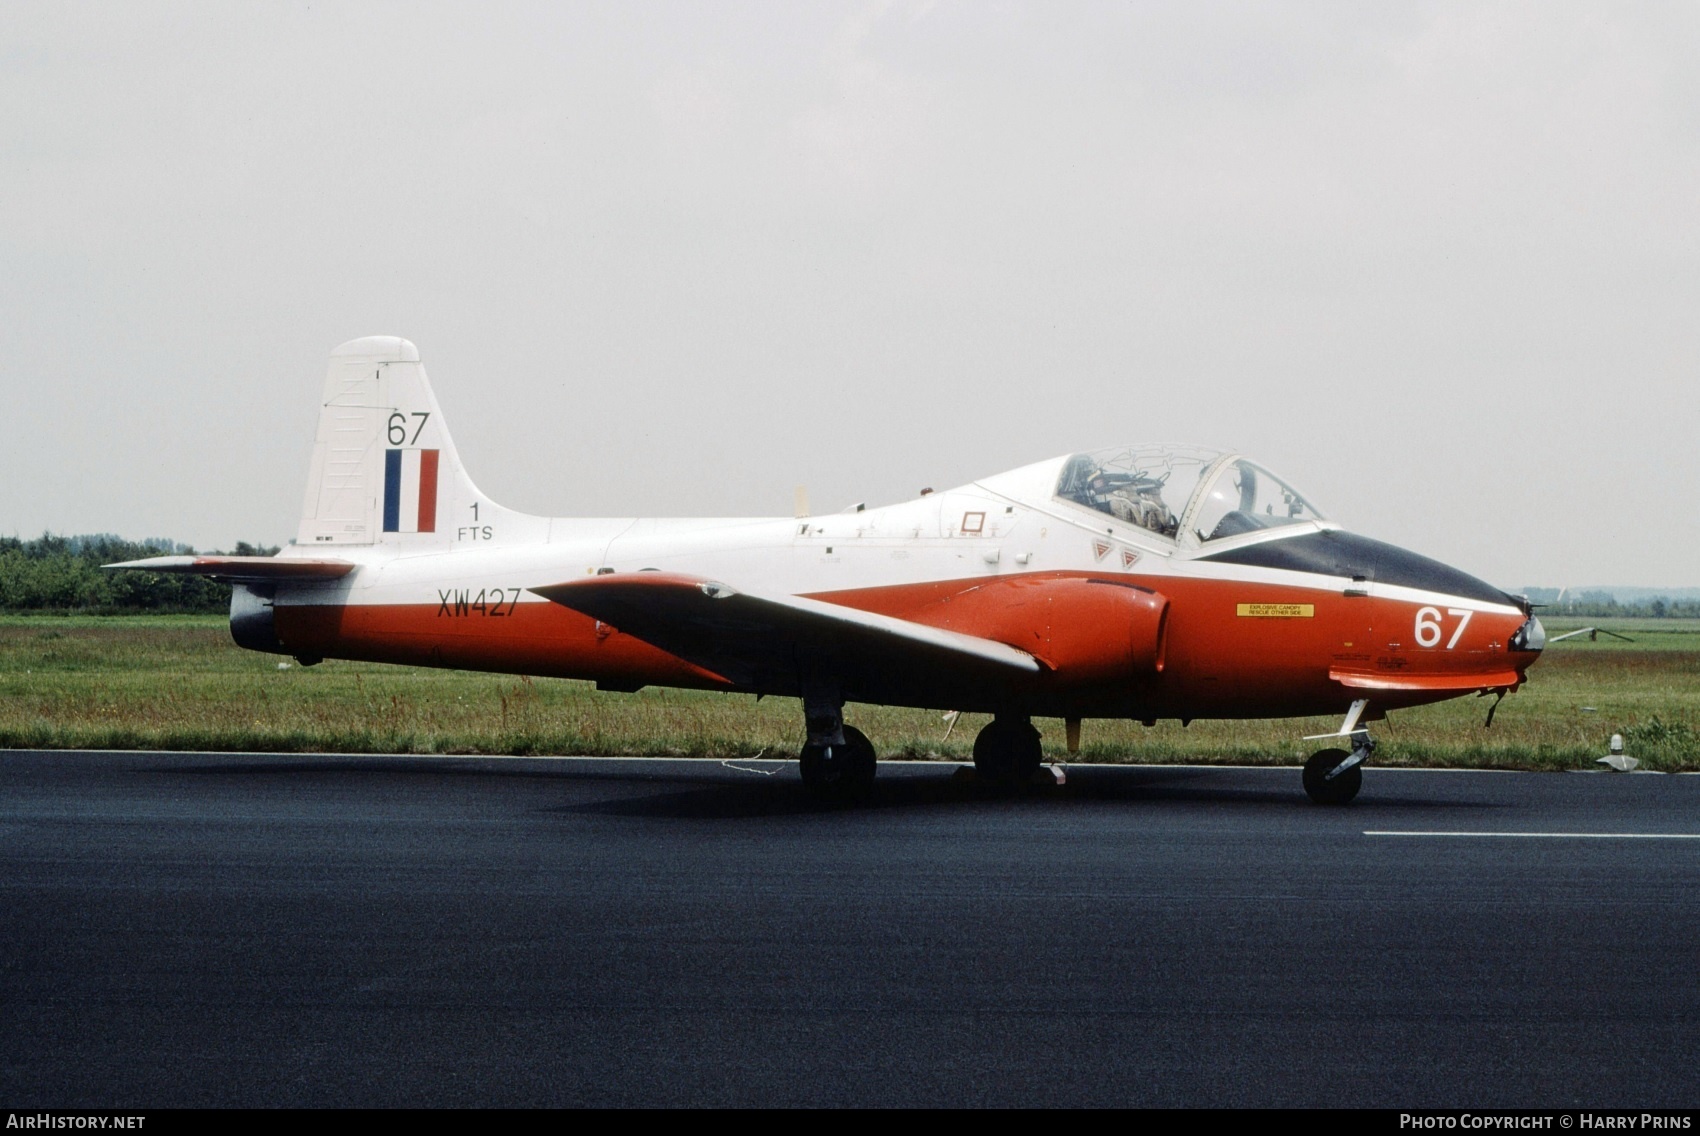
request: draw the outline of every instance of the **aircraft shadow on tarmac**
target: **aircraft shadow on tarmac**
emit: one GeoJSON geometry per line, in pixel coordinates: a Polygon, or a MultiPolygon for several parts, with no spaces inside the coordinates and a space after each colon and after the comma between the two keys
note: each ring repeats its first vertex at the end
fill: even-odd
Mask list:
{"type": "MultiPolygon", "coordinates": [[[[470,778],[532,779],[546,781],[611,782],[674,782],[696,780],[692,775],[602,768],[573,767],[547,757],[493,758],[470,756],[464,758],[315,755],[259,761],[240,759],[151,767],[144,772],[176,775],[329,778],[349,776],[416,777],[431,779],[470,778]]],[[[703,759],[705,769],[725,772],[717,761],[703,759]]]]}
{"type": "MultiPolygon", "coordinates": [[[[1043,784],[1013,789],[978,782],[968,768],[948,765],[880,777],[867,797],[848,802],[815,796],[781,765],[760,770],[703,759],[699,765],[673,762],[662,768],[591,766],[546,760],[338,757],[199,762],[150,767],[156,773],[238,777],[288,777],[326,781],[358,777],[427,779],[497,778],[628,786],[635,793],[546,809],[555,813],[676,819],[737,819],[765,816],[854,813],[894,809],[993,804],[1015,807],[1049,807],[1091,803],[1169,803],[1302,810],[1316,809],[1306,801],[1295,770],[1143,766],[1069,766],[1066,785],[1043,784]]],[[[1348,807],[1353,814],[1398,809],[1495,807],[1491,802],[1432,798],[1370,792],[1348,807]]]]}
{"type": "MultiPolygon", "coordinates": [[[[711,784],[560,807],[556,812],[670,819],[736,819],[748,817],[861,812],[909,808],[936,808],[987,803],[1013,807],[1049,807],[1093,803],[1143,804],[1160,802],[1290,810],[1314,810],[1298,784],[1259,786],[1232,783],[1226,770],[1097,767],[1089,770],[1071,766],[1067,785],[1041,785],[1015,790],[990,786],[941,768],[937,776],[915,775],[879,780],[868,797],[854,802],[822,800],[793,780],[711,784]]],[[[1491,803],[1398,796],[1363,797],[1349,808],[1353,813],[1416,808],[1493,808],[1491,803]]]]}

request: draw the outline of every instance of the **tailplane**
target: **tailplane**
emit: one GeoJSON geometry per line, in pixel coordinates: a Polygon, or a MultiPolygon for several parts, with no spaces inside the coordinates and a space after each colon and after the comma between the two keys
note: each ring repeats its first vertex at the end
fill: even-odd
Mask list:
{"type": "Polygon", "coordinates": [[[331,353],[297,543],[301,547],[394,544],[424,551],[436,546],[467,545],[535,534],[518,532],[546,522],[496,506],[476,488],[462,466],[414,344],[398,337],[379,336],[345,342],[331,353]]]}

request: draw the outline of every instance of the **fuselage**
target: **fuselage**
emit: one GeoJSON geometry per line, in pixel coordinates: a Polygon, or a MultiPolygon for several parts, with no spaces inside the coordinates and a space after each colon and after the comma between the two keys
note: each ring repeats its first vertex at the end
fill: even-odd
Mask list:
{"type": "MultiPolygon", "coordinates": [[[[443,545],[414,552],[381,545],[335,550],[357,567],[338,581],[273,584],[271,597],[239,585],[232,630],[244,645],[313,659],[340,658],[585,679],[619,691],[654,685],[795,695],[785,682],[741,683],[529,590],[601,574],[655,571],[719,580],[741,591],[816,599],[1046,653],[1024,637],[1019,613],[1054,603],[1058,580],[1114,582],[1167,600],[1142,665],[1080,681],[987,686],[983,692],[947,683],[844,691],[850,700],[1067,717],[1196,718],[1334,714],[1361,697],[1385,711],[1483,690],[1514,690],[1540,651],[1539,627],[1520,600],[1441,563],[1347,532],[1294,506],[1290,517],[1246,511],[1192,532],[1208,485],[1157,523],[1125,488],[1119,497],[1059,494],[1076,454],[890,506],[799,518],[602,520],[537,518],[507,513],[442,518],[443,545]]],[[[290,548],[281,555],[312,555],[312,548],[290,548]]]]}

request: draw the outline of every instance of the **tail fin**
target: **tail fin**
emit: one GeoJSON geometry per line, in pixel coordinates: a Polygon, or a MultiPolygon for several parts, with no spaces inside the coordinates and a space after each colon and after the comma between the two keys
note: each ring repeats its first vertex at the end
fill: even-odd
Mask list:
{"type": "Polygon", "coordinates": [[[500,508],[479,492],[463,468],[413,343],[397,337],[367,337],[342,344],[331,353],[297,544],[306,547],[393,544],[425,550],[435,546],[477,543],[533,534],[516,531],[548,522],[500,508]]]}

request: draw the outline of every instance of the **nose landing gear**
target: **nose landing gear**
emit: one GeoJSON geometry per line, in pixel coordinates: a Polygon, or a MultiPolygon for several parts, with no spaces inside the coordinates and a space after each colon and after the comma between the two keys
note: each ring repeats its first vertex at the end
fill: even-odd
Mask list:
{"type": "Polygon", "coordinates": [[[1362,762],[1373,745],[1365,735],[1366,748],[1351,751],[1335,748],[1321,750],[1311,756],[1304,765],[1303,780],[1304,789],[1312,802],[1325,805],[1344,805],[1356,797],[1362,785],[1362,762]]]}
{"type": "Polygon", "coordinates": [[[1375,744],[1366,730],[1358,727],[1358,722],[1368,704],[1367,700],[1360,700],[1353,703],[1338,734],[1318,736],[1350,738],[1352,750],[1329,748],[1316,752],[1305,763],[1302,780],[1305,792],[1313,803],[1325,805],[1343,805],[1354,799],[1362,785],[1362,764],[1374,752],[1375,744]]]}

